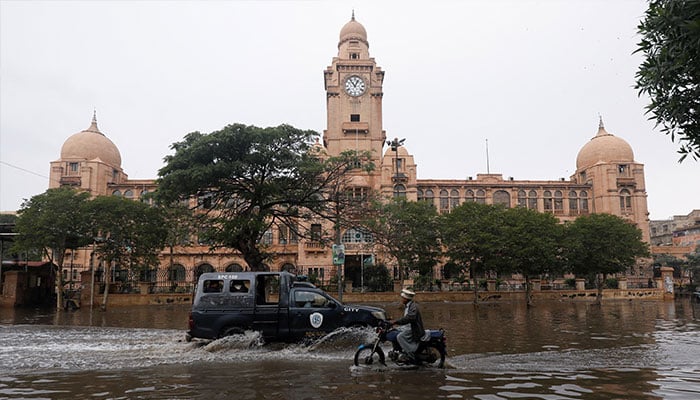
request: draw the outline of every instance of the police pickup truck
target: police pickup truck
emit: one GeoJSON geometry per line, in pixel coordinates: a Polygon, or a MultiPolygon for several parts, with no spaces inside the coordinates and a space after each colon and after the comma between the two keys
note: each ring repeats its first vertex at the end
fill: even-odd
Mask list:
{"type": "Polygon", "coordinates": [[[386,313],[382,308],[343,304],[308,282],[298,281],[296,276],[287,272],[246,272],[216,273],[203,273],[198,281],[189,320],[189,329],[186,336],[187,342],[194,338],[213,339],[242,333],[247,330],[259,331],[265,340],[291,342],[317,338],[341,327],[369,326],[376,327],[380,321],[386,320],[386,313]]]}

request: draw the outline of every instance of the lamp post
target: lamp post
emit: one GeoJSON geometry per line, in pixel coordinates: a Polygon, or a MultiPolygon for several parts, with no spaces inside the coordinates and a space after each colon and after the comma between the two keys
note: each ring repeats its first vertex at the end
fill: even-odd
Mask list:
{"type": "Polygon", "coordinates": [[[395,174],[392,180],[394,183],[394,197],[398,197],[398,193],[397,186],[399,179],[398,151],[398,148],[402,146],[406,139],[405,138],[401,139],[395,138],[391,141],[386,141],[386,144],[390,146],[392,151],[394,151],[395,155],[395,174]]]}

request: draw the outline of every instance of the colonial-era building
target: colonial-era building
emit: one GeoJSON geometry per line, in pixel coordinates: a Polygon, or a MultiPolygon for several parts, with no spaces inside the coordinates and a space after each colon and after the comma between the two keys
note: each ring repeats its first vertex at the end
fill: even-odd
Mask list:
{"type": "MultiPolygon", "coordinates": [[[[634,223],[642,230],[644,240],[650,241],[644,165],[636,161],[631,146],[624,140],[607,132],[601,120],[597,132],[587,143],[583,143],[576,160],[576,172],[569,179],[549,180],[516,180],[492,173],[477,173],[465,180],[431,179],[417,179],[418,166],[409,150],[397,139],[388,139],[383,127],[383,81],[385,72],[370,55],[367,31],[353,16],[340,32],[337,54],[323,73],[327,110],[327,125],[320,144],[328,155],[336,155],[347,149],[369,151],[377,168],[371,172],[357,172],[352,178],[353,190],[359,194],[377,191],[387,197],[404,196],[409,200],[430,202],[441,212],[447,212],[463,202],[472,201],[488,204],[502,204],[508,207],[524,207],[553,214],[563,221],[591,213],[608,213],[624,217],[634,223]]],[[[50,187],[69,185],[96,195],[116,195],[139,200],[146,194],[156,189],[155,180],[130,180],[122,168],[119,149],[98,129],[94,115],[90,127],[69,137],[63,145],[59,159],[51,163],[50,187]]],[[[208,271],[233,271],[245,269],[245,264],[235,252],[221,250],[211,253],[206,245],[199,245],[195,239],[190,246],[177,247],[172,255],[175,264],[170,268],[170,252],[163,252],[157,280],[167,282],[174,286],[191,284],[200,273],[208,271]]],[[[295,270],[301,273],[312,273],[327,279],[335,272],[331,257],[331,249],[318,243],[295,237],[291,232],[281,229],[268,232],[262,239],[279,256],[268,267],[272,270],[295,270]]],[[[372,237],[359,229],[350,229],[341,233],[346,252],[346,268],[358,267],[370,256],[382,257],[373,246],[372,237]]],[[[651,267],[641,264],[629,271],[630,285],[636,280],[646,283],[651,274],[651,267]]],[[[76,256],[73,265],[85,269],[91,264],[89,252],[85,251],[76,256]]],[[[382,260],[391,267],[393,260],[382,260]]]]}

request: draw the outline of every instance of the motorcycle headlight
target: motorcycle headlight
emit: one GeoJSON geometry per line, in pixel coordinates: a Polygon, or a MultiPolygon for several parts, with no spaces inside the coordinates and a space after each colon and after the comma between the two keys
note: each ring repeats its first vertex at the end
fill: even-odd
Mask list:
{"type": "Polygon", "coordinates": [[[379,320],[386,320],[386,316],[384,311],[374,311],[370,314],[374,317],[379,320]]]}

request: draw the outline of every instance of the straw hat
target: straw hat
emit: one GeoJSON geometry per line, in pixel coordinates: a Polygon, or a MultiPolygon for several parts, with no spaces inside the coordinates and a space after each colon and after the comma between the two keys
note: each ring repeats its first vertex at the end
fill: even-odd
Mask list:
{"type": "Polygon", "coordinates": [[[400,294],[403,298],[411,300],[414,298],[415,294],[416,293],[408,289],[402,289],[401,294],[400,294]]]}

